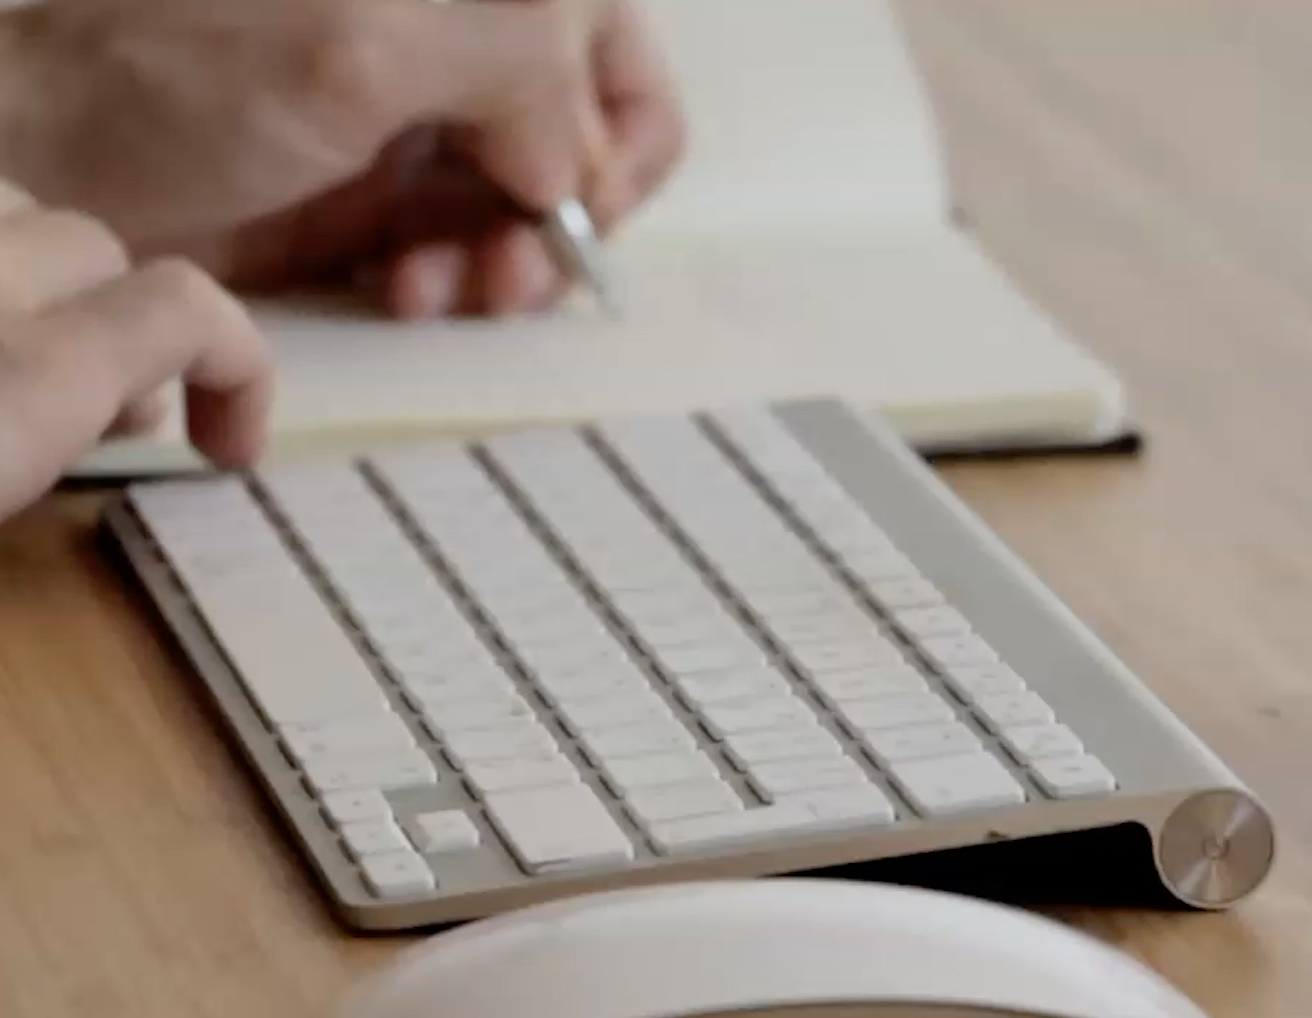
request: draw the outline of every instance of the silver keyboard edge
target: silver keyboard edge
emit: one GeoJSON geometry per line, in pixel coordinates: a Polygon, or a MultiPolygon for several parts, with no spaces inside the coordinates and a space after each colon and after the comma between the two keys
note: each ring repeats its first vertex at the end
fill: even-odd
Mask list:
{"type": "Polygon", "coordinates": [[[984,638],[1054,706],[1058,715],[1079,718],[1081,736],[1120,778],[1165,767],[1178,775],[1156,787],[1130,789],[1148,794],[1199,785],[1250,789],[1036,574],[922,459],[903,445],[883,422],[826,401],[809,401],[782,406],[775,412],[794,436],[876,520],[966,615],[984,638]],[[1053,666],[1081,667],[1100,695],[1110,687],[1125,696],[1125,715],[1105,720],[1100,733],[1096,712],[1055,693],[1041,678],[1053,666]],[[878,460],[874,468],[853,459],[855,436],[864,434],[878,460]],[[908,484],[875,486],[874,480],[892,471],[904,475],[908,484]],[[1122,726],[1150,718],[1155,722],[1136,733],[1122,726]]]}
{"type": "MultiPolygon", "coordinates": [[[[1035,803],[970,816],[916,821],[890,829],[781,837],[751,848],[740,845],[615,871],[532,878],[489,890],[450,893],[414,900],[381,901],[368,891],[225,658],[125,498],[113,502],[101,521],[204,685],[264,790],[289,828],[343,924],[361,931],[398,931],[462,921],[556,897],[629,884],[794,872],[996,841],[1138,822],[1160,843],[1162,829],[1196,797],[1233,792],[1250,797],[1242,783],[1009,552],[920,459],[882,428],[827,400],[776,406],[775,415],[837,479],[963,607],[977,616],[980,632],[1013,655],[1015,639],[998,611],[979,611],[978,597],[955,581],[944,559],[952,554],[984,572],[992,586],[1005,579],[1004,602],[1023,615],[1041,613],[1058,656],[1093,664],[1126,695],[1127,712],[1153,718],[1153,735],[1171,747],[1153,766],[1168,764],[1179,780],[1162,786],[1089,799],[1035,803]],[[909,481],[880,496],[866,479],[868,456],[879,458],[879,470],[894,470],[909,481]]],[[[1153,861],[1168,887],[1188,905],[1221,908],[1232,903],[1188,899],[1173,883],[1159,851],[1153,861]]]]}

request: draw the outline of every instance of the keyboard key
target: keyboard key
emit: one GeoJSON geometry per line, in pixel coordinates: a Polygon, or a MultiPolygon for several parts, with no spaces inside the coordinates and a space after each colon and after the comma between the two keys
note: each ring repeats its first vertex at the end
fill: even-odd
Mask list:
{"type": "Polygon", "coordinates": [[[953,720],[954,712],[946,701],[936,694],[927,692],[918,694],[886,696],[868,700],[843,702],[839,707],[840,714],[856,734],[869,730],[892,729],[902,729],[922,725],[947,722],[953,720]]]}
{"type": "Polygon", "coordinates": [[[554,751],[510,759],[474,761],[467,763],[464,772],[470,784],[478,794],[484,795],[516,789],[576,784],[581,780],[578,770],[568,758],[554,751]]]}
{"type": "Polygon", "coordinates": [[[590,698],[604,692],[644,691],[650,687],[650,679],[646,670],[616,641],[608,648],[566,648],[553,661],[535,660],[525,662],[534,685],[551,700],[573,700],[590,698]]]}
{"type": "Polygon", "coordinates": [[[950,670],[956,666],[965,665],[990,664],[998,661],[997,652],[978,636],[972,635],[963,636],[933,637],[920,641],[919,645],[933,663],[943,670],[950,670]]]}
{"type": "Polygon", "coordinates": [[[727,737],[726,742],[731,754],[745,771],[754,764],[774,760],[832,756],[841,753],[840,745],[833,734],[816,724],[805,727],[792,729],[732,734],[727,737]]]}
{"type": "Polygon", "coordinates": [[[709,704],[702,710],[702,717],[711,732],[721,738],[740,733],[814,725],[816,718],[815,710],[796,696],[775,696],[761,699],[749,698],[743,700],[709,704]]]}
{"type": "Polygon", "coordinates": [[[635,665],[622,666],[555,675],[539,676],[538,685],[548,700],[559,707],[574,702],[604,695],[615,695],[649,690],[649,681],[643,672],[635,665]]]}
{"type": "Polygon", "coordinates": [[[1026,685],[1013,669],[1000,662],[953,666],[945,670],[946,681],[965,701],[971,702],[980,697],[1025,691],[1026,685]]]}
{"type": "Polygon", "coordinates": [[[1054,720],[1054,714],[1051,707],[1037,694],[1029,692],[990,695],[977,698],[975,702],[976,711],[995,733],[1014,726],[1051,724],[1054,720]]]}
{"type": "Polygon", "coordinates": [[[701,615],[669,621],[660,621],[639,623],[633,627],[640,640],[657,655],[678,648],[717,643],[737,638],[740,634],[740,625],[725,615],[701,615]]]}
{"type": "Polygon", "coordinates": [[[632,624],[637,625],[647,621],[656,622],[681,619],[700,614],[718,612],[723,610],[715,596],[700,586],[673,590],[629,590],[617,592],[612,600],[617,611],[632,624]]]}
{"type": "Polygon", "coordinates": [[[744,806],[740,797],[729,785],[719,780],[701,780],[677,784],[634,790],[625,795],[626,804],[637,822],[645,827],[671,820],[742,810],[744,806]]]}
{"type": "Polygon", "coordinates": [[[630,663],[625,651],[617,641],[604,644],[541,646],[527,649],[520,658],[525,667],[545,683],[562,676],[590,672],[605,672],[623,669],[630,663]]]}
{"type": "Polygon", "coordinates": [[[894,613],[894,619],[898,627],[914,638],[968,635],[971,631],[970,623],[957,610],[947,605],[904,609],[894,613]]]}
{"type": "Polygon", "coordinates": [[[933,606],[943,602],[943,596],[930,581],[922,577],[917,576],[904,579],[893,579],[870,583],[865,588],[874,601],[887,611],[894,611],[933,606]]]}
{"type": "Polygon", "coordinates": [[[812,684],[835,709],[845,702],[897,694],[911,694],[929,691],[928,681],[917,671],[907,664],[893,664],[860,669],[821,673],[812,677],[812,684]]]}
{"type": "Polygon", "coordinates": [[[568,598],[552,599],[545,604],[526,609],[496,613],[495,624],[515,646],[547,646],[563,642],[604,642],[609,640],[609,634],[601,620],[589,607],[581,595],[576,594],[568,598]]]}
{"type": "Polygon", "coordinates": [[[633,845],[589,785],[579,785],[499,793],[487,796],[486,803],[491,818],[522,865],[531,873],[538,873],[627,862],[633,858],[633,845]]]}
{"type": "Polygon", "coordinates": [[[440,739],[456,767],[465,767],[471,763],[532,757],[556,750],[556,742],[548,730],[535,720],[513,722],[481,729],[473,729],[449,732],[440,739]]]}
{"type": "Polygon", "coordinates": [[[809,453],[783,425],[768,407],[748,405],[720,408],[711,415],[715,424],[754,464],[782,494],[791,495],[794,489],[790,483],[791,478],[800,478],[803,484],[824,473],[809,453]]]}
{"type": "Polygon", "coordinates": [[[802,803],[790,804],[776,804],[734,812],[696,816],[650,825],[648,831],[656,851],[666,853],[699,849],[709,846],[761,839],[818,826],[816,818],[802,803]]]}
{"type": "Polygon", "coordinates": [[[798,646],[806,644],[842,642],[861,638],[877,631],[875,622],[853,608],[849,611],[833,611],[828,614],[770,619],[766,619],[766,627],[776,640],[787,646],[798,646]]]}
{"type": "Polygon", "coordinates": [[[750,605],[753,614],[770,626],[776,620],[827,618],[837,612],[854,610],[851,597],[836,584],[825,584],[822,588],[791,591],[763,592],[753,595],[750,605]]]}
{"type": "Polygon", "coordinates": [[[348,822],[367,820],[382,820],[391,816],[391,808],[381,792],[373,789],[361,789],[332,792],[323,795],[321,802],[322,809],[330,822],[339,827],[348,822]]]}
{"type": "Polygon", "coordinates": [[[418,749],[388,753],[335,755],[315,757],[304,764],[304,771],[308,784],[315,793],[321,796],[333,791],[369,789],[391,790],[432,785],[437,782],[436,771],[432,762],[418,749]]]}
{"type": "Polygon", "coordinates": [[[894,644],[880,636],[872,633],[864,638],[825,643],[799,645],[788,647],[789,654],[803,670],[812,675],[833,671],[848,671],[855,668],[895,664],[903,660],[901,651],[894,644]]]}
{"type": "Polygon", "coordinates": [[[834,756],[825,758],[765,762],[749,766],[748,771],[752,784],[761,796],[769,802],[792,793],[868,783],[863,769],[847,756],[834,756]]]}
{"type": "Polygon", "coordinates": [[[596,763],[601,764],[614,759],[690,749],[697,744],[689,731],[670,715],[657,721],[621,725],[583,732],[581,737],[586,750],[596,763]]]}
{"type": "Polygon", "coordinates": [[[687,818],[651,825],[649,833],[657,851],[668,854],[763,840],[773,837],[835,830],[886,822],[887,814],[879,799],[847,800],[848,809],[835,809],[833,800],[808,801],[807,797],[797,796],[768,805],[739,811],[687,818]]]}
{"type": "Polygon", "coordinates": [[[494,726],[534,720],[536,715],[532,707],[521,696],[511,693],[493,699],[452,701],[439,703],[424,702],[421,709],[430,728],[440,736],[453,732],[484,729],[494,726]]]}
{"type": "Polygon", "coordinates": [[[640,691],[627,692],[569,702],[560,706],[560,714],[575,731],[583,732],[632,724],[657,723],[672,718],[672,713],[668,705],[656,694],[645,688],[640,691]]]}
{"type": "Polygon", "coordinates": [[[704,708],[708,705],[752,698],[771,698],[790,691],[788,680],[779,672],[768,667],[738,671],[729,671],[681,677],[675,683],[687,703],[694,708],[704,708]]]}
{"type": "Polygon", "coordinates": [[[449,809],[415,815],[410,825],[416,848],[423,853],[432,854],[445,853],[475,849],[482,843],[479,829],[463,810],[449,809]]]}
{"type": "Polygon", "coordinates": [[[1055,757],[1079,756],[1085,751],[1082,742],[1067,726],[1060,724],[1029,724],[1004,728],[1000,734],[1008,748],[1021,763],[1055,757]]]}
{"type": "Polygon", "coordinates": [[[437,665],[418,665],[398,669],[398,679],[409,695],[408,699],[421,709],[424,703],[435,704],[457,703],[465,701],[512,698],[515,692],[513,681],[505,671],[492,662],[466,661],[449,666],[437,665]]]}
{"type": "Polygon", "coordinates": [[[389,711],[389,704],[364,658],[306,581],[255,576],[249,584],[240,581],[193,578],[192,593],[202,613],[215,631],[223,633],[224,645],[247,690],[266,717],[276,725],[321,722],[389,711]]]}
{"type": "Polygon", "coordinates": [[[594,639],[606,629],[581,593],[574,592],[568,597],[550,596],[528,604],[496,602],[494,621],[498,628],[511,638],[517,640],[548,643],[562,638],[588,640],[594,639]]]}
{"type": "Polygon", "coordinates": [[[996,758],[984,752],[896,764],[892,773],[917,811],[929,816],[987,809],[1023,803],[1026,797],[1023,788],[996,758]]]}
{"type": "Polygon", "coordinates": [[[606,776],[618,794],[622,796],[634,790],[714,778],[719,772],[710,757],[701,752],[676,752],[650,755],[621,757],[608,761],[605,766],[606,776]]]}
{"type": "Polygon", "coordinates": [[[340,826],[339,833],[349,853],[358,860],[370,855],[402,851],[409,849],[409,843],[400,829],[390,817],[384,819],[366,819],[347,822],[340,826]]]}
{"type": "Polygon", "coordinates": [[[500,671],[490,653],[477,637],[471,633],[458,637],[451,636],[431,621],[420,629],[418,623],[410,623],[406,627],[384,632],[370,631],[366,633],[377,652],[393,673],[401,675],[431,671],[468,678],[478,675],[490,668],[500,671]]]}
{"type": "Polygon", "coordinates": [[[550,633],[538,632],[527,636],[515,633],[510,627],[498,627],[502,636],[517,659],[535,671],[558,672],[563,662],[573,663],[582,660],[592,662],[604,660],[621,667],[625,654],[613,635],[594,620],[594,628],[573,633],[559,632],[550,633]]]}
{"type": "Polygon", "coordinates": [[[843,567],[860,580],[870,584],[884,584],[918,580],[919,574],[913,563],[904,554],[892,549],[874,549],[857,553],[845,555],[842,561],[843,567]]]}
{"type": "Polygon", "coordinates": [[[955,721],[947,724],[929,725],[899,730],[870,730],[862,732],[862,741],[874,757],[886,765],[915,760],[972,753],[983,748],[980,739],[964,725],[955,721]]]}
{"type": "Polygon", "coordinates": [[[736,640],[666,649],[660,652],[657,659],[662,670],[674,677],[729,670],[739,670],[765,666],[767,661],[764,651],[744,638],[736,640]]]}
{"type": "Polygon", "coordinates": [[[433,874],[422,857],[412,850],[406,850],[365,856],[359,861],[366,882],[373,892],[381,897],[400,898],[423,895],[433,890],[436,884],[433,874]]]}
{"type": "Polygon", "coordinates": [[[820,820],[843,820],[854,819],[872,823],[888,823],[896,818],[895,808],[884,792],[872,783],[867,782],[861,784],[853,783],[847,786],[807,790],[803,792],[779,797],[779,803],[802,803],[820,820]]]}
{"type": "Polygon", "coordinates": [[[816,534],[821,543],[840,559],[848,556],[859,557],[863,554],[880,553],[897,550],[890,537],[873,522],[855,503],[846,498],[825,504],[803,505],[801,499],[795,496],[790,500],[816,534]]]}
{"type": "Polygon", "coordinates": [[[1055,798],[1067,798],[1113,791],[1116,787],[1115,777],[1100,760],[1090,755],[1079,755],[1048,758],[1034,761],[1032,765],[1033,774],[1043,789],[1055,798]]]}
{"type": "Polygon", "coordinates": [[[366,715],[352,719],[341,719],[317,723],[300,723],[284,726],[281,733],[284,744],[295,759],[301,761],[322,756],[410,749],[416,745],[413,734],[399,715],[392,713],[366,715]]]}

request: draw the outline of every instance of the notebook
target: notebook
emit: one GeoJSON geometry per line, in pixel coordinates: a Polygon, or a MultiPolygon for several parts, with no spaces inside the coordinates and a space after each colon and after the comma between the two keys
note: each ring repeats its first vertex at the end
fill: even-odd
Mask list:
{"type": "MultiPolygon", "coordinates": [[[[668,62],[689,122],[686,155],[665,188],[606,245],[609,271],[623,313],[613,321],[580,293],[550,312],[508,319],[402,323],[385,320],[329,298],[250,305],[274,346],[279,372],[272,453],[349,448],[413,433],[479,432],[510,424],[569,421],[633,411],[661,413],[779,398],[834,396],[884,416],[909,442],[926,451],[1107,444],[1134,431],[1121,381],[1019,291],[1004,272],[950,216],[951,203],[932,115],[896,12],[882,0],[641,0],[668,62]]],[[[200,463],[185,441],[180,399],[175,392],[171,417],[153,436],[107,442],[74,468],[77,474],[141,474],[189,468],[200,463]]]]}

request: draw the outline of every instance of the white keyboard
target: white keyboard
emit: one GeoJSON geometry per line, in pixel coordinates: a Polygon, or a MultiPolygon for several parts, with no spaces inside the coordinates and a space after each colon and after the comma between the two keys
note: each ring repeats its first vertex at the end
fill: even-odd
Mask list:
{"type": "Polygon", "coordinates": [[[1236,778],[1050,597],[892,436],[828,402],[510,432],[478,442],[431,441],[381,448],[363,458],[298,459],[256,473],[133,485],[107,520],[191,658],[341,912],[354,927],[399,928],[449,921],[620,881],[787,871],[1136,820],[1154,832],[1164,882],[1195,906],[1224,906],[1257,886],[1270,864],[1270,822],[1236,778]],[[1199,865],[1240,872],[1228,882],[1198,878],[1199,865]],[[1245,816],[1244,837],[1216,825],[1245,816]]]}

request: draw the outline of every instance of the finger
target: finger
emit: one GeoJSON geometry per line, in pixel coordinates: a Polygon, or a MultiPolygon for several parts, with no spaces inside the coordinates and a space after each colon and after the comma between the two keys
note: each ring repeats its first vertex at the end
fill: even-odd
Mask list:
{"type": "MultiPolygon", "coordinates": [[[[217,266],[223,283],[247,291],[277,291],[309,283],[334,282],[356,275],[364,264],[379,264],[396,252],[406,233],[423,227],[416,223],[414,204],[404,198],[425,184],[432,166],[433,128],[414,128],[390,142],[362,172],[297,205],[243,226],[226,246],[226,256],[217,266]]],[[[380,296],[376,287],[356,287],[372,296],[380,296]]],[[[216,261],[201,257],[207,269],[216,261]]]]}
{"type": "Polygon", "coordinates": [[[592,92],[588,54],[594,3],[418,3],[413,0],[371,0],[371,9],[380,20],[387,59],[369,72],[376,77],[374,121],[390,135],[409,124],[441,118],[466,125],[480,165],[497,183],[530,209],[542,210],[581,190],[584,165],[605,136],[592,92]]]}
{"type": "Polygon", "coordinates": [[[272,361],[262,338],[241,307],[204,274],[183,261],[164,260],[87,291],[33,319],[39,327],[41,341],[33,346],[31,385],[44,431],[39,442],[63,463],[100,437],[119,415],[123,406],[180,376],[187,386],[187,429],[195,447],[219,466],[234,466],[252,462],[262,446],[272,392],[272,361]]]}
{"type": "Polygon", "coordinates": [[[437,240],[465,240],[485,233],[499,225],[525,218],[526,210],[511,199],[465,154],[447,151],[436,165],[431,167],[423,179],[396,193],[391,207],[387,211],[388,223],[386,233],[395,251],[437,240]]]}
{"type": "Polygon", "coordinates": [[[30,204],[13,210],[0,221],[0,313],[20,314],[37,310],[120,275],[128,268],[129,260],[125,248],[118,238],[100,221],[75,211],[46,209],[30,204]]]}
{"type": "Polygon", "coordinates": [[[538,230],[522,224],[509,227],[490,236],[475,250],[474,269],[480,282],[482,312],[495,316],[535,311],[543,307],[559,287],[561,275],[538,230]]]}
{"type": "Polygon", "coordinates": [[[611,156],[614,166],[612,187],[594,210],[600,228],[606,229],[653,193],[667,178],[683,152],[686,142],[686,129],[676,91],[667,67],[652,41],[652,36],[638,7],[629,0],[617,0],[609,5],[599,27],[593,55],[597,89],[611,135],[611,156]]]}
{"type": "Polygon", "coordinates": [[[106,437],[128,437],[149,434],[161,426],[167,414],[167,404],[161,392],[154,392],[146,396],[132,400],[121,411],[105,432],[106,437]]]}
{"type": "Polygon", "coordinates": [[[470,241],[468,247],[454,243],[429,244],[410,250],[396,260],[390,274],[387,301],[389,313],[404,319],[424,319],[445,315],[476,314],[498,316],[539,310],[549,305],[563,290],[563,280],[536,229],[512,224],[470,241]]]}
{"type": "Polygon", "coordinates": [[[465,302],[470,266],[468,253],[462,245],[452,242],[440,242],[425,245],[403,252],[387,270],[384,282],[384,303],[389,314],[405,320],[425,319],[456,313],[465,302]]]}

